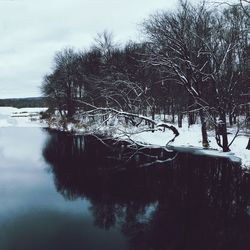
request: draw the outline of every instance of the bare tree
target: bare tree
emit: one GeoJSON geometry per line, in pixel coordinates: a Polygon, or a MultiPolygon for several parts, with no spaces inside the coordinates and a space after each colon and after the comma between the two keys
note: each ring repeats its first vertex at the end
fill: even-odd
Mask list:
{"type": "Polygon", "coordinates": [[[210,12],[206,11],[203,5],[197,10],[185,2],[181,2],[180,10],[176,13],[170,13],[164,12],[155,14],[148,20],[144,22],[144,28],[150,42],[149,45],[151,52],[149,56],[148,62],[164,71],[166,76],[165,80],[173,80],[177,85],[182,85],[193,99],[196,105],[198,106],[202,125],[202,142],[204,147],[208,147],[208,142],[205,117],[204,112],[208,108],[208,104],[205,100],[202,85],[204,84],[203,73],[207,66],[207,55],[199,52],[203,50],[205,45],[200,36],[206,37],[210,35],[210,30],[208,26],[210,17],[210,12]]]}
{"type": "Polygon", "coordinates": [[[101,33],[97,33],[97,35],[95,39],[94,38],[95,43],[93,46],[93,47],[101,52],[104,62],[106,62],[110,59],[112,51],[117,47],[117,43],[116,45],[114,41],[114,37],[113,33],[106,30],[105,30],[101,33]]]}
{"type": "Polygon", "coordinates": [[[216,140],[218,144],[225,152],[230,150],[231,142],[228,142],[226,119],[226,114],[229,106],[231,111],[234,109],[233,104],[243,88],[237,88],[243,79],[243,71],[245,59],[244,54],[248,45],[249,37],[249,25],[244,16],[238,7],[230,8],[222,13],[211,10],[203,3],[197,7],[192,6],[186,2],[180,2],[180,8],[175,12],[170,13],[166,12],[157,13],[144,22],[144,28],[149,40],[149,46],[151,50],[148,61],[151,64],[165,72],[166,76],[165,80],[174,81],[179,85],[183,86],[192,98],[199,111],[202,127],[203,146],[208,146],[206,127],[206,115],[212,122],[211,115],[211,111],[216,112],[219,116],[218,121],[214,120],[216,135],[216,140]]]}

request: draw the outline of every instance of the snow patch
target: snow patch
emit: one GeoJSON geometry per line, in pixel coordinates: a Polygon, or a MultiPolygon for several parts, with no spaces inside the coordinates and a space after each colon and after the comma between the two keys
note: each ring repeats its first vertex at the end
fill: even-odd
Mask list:
{"type": "MultiPolygon", "coordinates": [[[[203,155],[208,155],[216,157],[226,157],[235,162],[241,162],[244,168],[250,168],[250,150],[246,149],[249,137],[245,134],[241,134],[238,136],[230,147],[231,151],[229,152],[222,152],[221,148],[217,144],[214,135],[212,131],[208,133],[208,138],[210,142],[210,148],[206,149],[202,148],[201,127],[197,124],[193,125],[189,127],[185,121],[182,128],[178,128],[180,135],[176,137],[175,141],[170,143],[169,146],[176,150],[181,151],[189,152],[194,154],[203,155]]],[[[132,135],[130,138],[141,143],[148,144],[152,144],[161,146],[165,146],[167,142],[173,138],[173,133],[169,130],[164,131],[166,132],[157,131],[153,133],[151,132],[145,132],[137,134],[132,135]]],[[[230,134],[228,136],[229,142],[233,139],[235,132],[233,128],[229,130],[230,134]]]]}
{"type": "Polygon", "coordinates": [[[44,127],[48,126],[46,124],[41,122],[39,118],[39,114],[41,111],[45,111],[48,109],[46,108],[19,108],[21,109],[10,107],[0,107],[0,127],[44,127]]]}

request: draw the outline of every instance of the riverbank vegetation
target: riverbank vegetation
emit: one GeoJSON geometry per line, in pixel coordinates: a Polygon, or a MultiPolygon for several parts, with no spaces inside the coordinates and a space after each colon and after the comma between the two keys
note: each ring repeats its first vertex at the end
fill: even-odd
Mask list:
{"type": "MultiPolygon", "coordinates": [[[[217,145],[225,152],[230,151],[230,147],[241,128],[249,128],[250,120],[250,32],[249,4],[239,4],[212,6],[202,2],[196,6],[182,0],[175,11],[160,11],[152,15],[142,22],[141,29],[143,39],[140,43],[131,41],[122,46],[115,44],[112,33],[105,31],[97,35],[90,50],[76,51],[70,48],[66,48],[56,53],[53,66],[53,72],[45,76],[42,86],[43,95],[48,98],[48,103],[51,113],[45,115],[50,125],[58,124],[65,129],[71,123],[76,128],[85,130],[95,124],[115,127],[122,124],[140,132],[146,129],[153,131],[168,128],[178,137],[179,131],[171,124],[178,120],[178,127],[182,127],[183,118],[187,118],[189,126],[199,121],[201,128],[202,147],[209,148],[207,129],[214,129],[217,145]],[[228,141],[228,128],[234,126],[238,128],[232,140],[228,141]]],[[[250,148],[250,143],[245,147],[250,148]]]]}

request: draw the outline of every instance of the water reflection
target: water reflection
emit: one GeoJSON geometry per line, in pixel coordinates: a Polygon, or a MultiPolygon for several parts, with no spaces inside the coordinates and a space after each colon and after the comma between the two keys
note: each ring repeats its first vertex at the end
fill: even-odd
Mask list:
{"type": "MultiPolygon", "coordinates": [[[[85,137],[53,132],[43,151],[44,158],[50,164],[57,190],[67,199],[71,200],[81,197],[87,198],[91,203],[90,209],[94,217],[94,224],[103,229],[120,228],[129,241],[130,249],[148,250],[153,249],[200,249],[204,250],[221,249],[250,249],[250,218],[247,212],[250,198],[250,180],[249,174],[243,172],[240,166],[222,158],[213,158],[183,154],[179,154],[175,160],[164,165],[149,167],[138,167],[135,158],[125,163],[125,171],[122,165],[122,158],[119,152],[119,146],[114,149],[107,147],[91,136],[85,137]]],[[[106,141],[107,145],[114,142],[106,141]]],[[[139,161],[147,161],[146,158],[139,161]]]]}
{"type": "Polygon", "coordinates": [[[106,231],[94,226],[92,214],[89,210],[90,203],[86,200],[79,197],[79,199],[72,201],[65,200],[61,194],[56,191],[53,178],[54,174],[46,170],[50,168],[43,159],[42,152],[44,144],[49,137],[48,133],[38,128],[1,128],[0,131],[0,231],[0,250],[38,250],[42,249],[51,250],[97,250],[101,249],[114,250],[123,250],[127,249],[125,236],[116,228],[106,231]]]}

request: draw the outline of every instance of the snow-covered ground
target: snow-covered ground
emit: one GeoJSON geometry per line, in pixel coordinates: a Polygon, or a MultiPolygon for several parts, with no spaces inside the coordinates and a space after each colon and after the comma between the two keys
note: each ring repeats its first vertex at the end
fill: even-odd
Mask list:
{"type": "MultiPolygon", "coordinates": [[[[250,135],[250,130],[242,129],[230,147],[231,151],[226,153],[222,152],[222,149],[217,144],[215,138],[214,130],[208,132],[210,144],[209,150],[202,148],[201,137],[201,128],[199,124],[196,124],[189,127],[187,119],[183,119],[183,127],[179,129],[175,123],[175,126],[180,134],[175,140],[175,141],[168,144],[169,148],[174,147],[176,150],[181,151],[189,152],[193,154],[208,155],[219,157],[227,157],[234,161],[241,162],[243,167],[250,169],[250,150],[245,149],[248,143],[248,139],[250,135]]],[[[174,136],[172,131],[167,129],[165,132],[159,131],[152,132],[148,131],[143,132],[143,130],[147,130],[147,127],[141,128],[142,132],[138,132],[138,128],[132,127],[125,127],[115,120],[110,119],[106,127],[103,123],[92,125],[90,130],[88,125],[83,128],[77,128],[72,124],[67,125],[69,130],[73,130],[80,133],[91,132],[101,133],[118,138],[131,140],[145,145],[146,144],[153,146],[165,146],[174,136]]],[[[231,142],[235,135],[237,128],[228,128],[229,135],[228,136],[229,142],[231,142]]],[[[159,123],[161,123],[161,119],[156,117],[159,123]]]]}
{"type": "Polygon", "coordinates": [[[45,124],[40,122],[39,117],[39,112],[47,110],[47,108],[21,108],[21,109],[10,107],[0,107],[0,127],[42,127],[47,125],[45,124]]]}
{"type": "MultiPolygon", "coordinates": [[[[248,144],[249,131],[241,131],[230,148],[232,152],[223,153],[221,149],[217,144],[215,140],[213,131],[209,132],[210,149],[203,149],[201,143],[201,132],[200,125],[196,124],[189,127],[186,120],[184,120],[182,128],[178,128],[180,135],[172,142],[168,145],[174,147],[179,150],[183,150],[191,152],[195,154],[203,154],[212,155],[218,157],[230,157],[231,160],[236,161],[242,161],[242,166],[250,169],[250,150],[246,150],[247,142],[248,144]]],[[[107,133],[115,137],[120,137],[124,139],[128,139],[128,137],[133,140],[145,144],[149,144],[159,146],[165,146],[167,142],[173,138],[173,132],[167,129],[165,132],[160,131],[150,132],[145,132],[137,133],[138,131],[130,128],[126,128],[114,123],[106,127],[102,123],[101,128],[97,123],[96,128],[91,127],[94,131],[107,133]]],[[[39,119],[39,112],[47,110],[44,108],[24,108],[20,109],[9,107],[0,107],[0,127],[8,127],[12,126],[17,127],[46,127],[46,123],[41,123],[39,119]]],[[[235,129],[229,129],[229,141],[233,140],[235,129]]],[[[70,124],[68,125],[69,130],[76,130],[74,125],[70,124]]],[[[78,131],[83,133],[87,128],[79,129],[78,127],[78,131]]]]}
{"type": "MultiPolygon", "coordinates": [[[[175,126],[178,130],[180,134],[175,140],[175,141],[168,144],[169,147],[173,147],[179,151],[183,151],[188,152],[195,154],[210,155],[217,157],[227,157],[234,161],[241,162],[243,167],[250,169],[250,150],[247,150],[246,147],[248,143],[248,139],[250,135],[250,131],[245,129],[240,130],[238,135],[230,147],[231,151],[226,153],[222,152],[222,150],[217,144],[215,139],[215,135],[213,130],[209,131],[208,133],[210,144],[209,150],[202,148],[201,137],[201,128],[199,124],[196,124],[189,127],[187,119],[183,118],[183,128],[178,128],[176,123],[175,126]]],[[[165,146],[174,136],[172,131],[167,129],[165,132],[159,131],[155,131],[154,133],[146,131],[138,133],[138,129],[134,127],[127,128],[116,122],[111,120],[109,126],[100,125],[96,124],[94,130],[101,133],[105,133],[112,136],[124,139],[130,139],[137,142],[144,144],[148,144],[158,146],[165,146]]],[[[228,137],[229,142],[231,142],[235,135],[237,128],[229,128],[228,131],[229,132],[228,137]]],[[[157,119],[160,125],[161,121],[159,116],[157,119]]],[[[73,128],[74,131],[74,126],[69,126],[70,130],[73,128]]],[[[147,131],[147,127],[141,129],[146,129],[147,131]]]]}
{"type": "MultiPolygon", "coordinates": [[[[178,150],[187,151],[197,154],[201,154],[212,155],[218,157],[229,157],[232,161],[237,161],[241,160],[243,167],[250,168],[250,150],[247,150],[246,148],[248,141],[248,137],[246,133],[239,133],[232,145],[230,147],[231,151],[227,153],[223,153],[221,149],[217,144],[214,136],[214,132],[209,132],[210,149],[203,149],[201,142],[201,130],[200,125],[196,124],[188,127],[187,123],[184,123],[183,128],[177,128],[180,134],[175,140],[175,141],[170,143],[171,146],[178,148],[178,150]]],[[[157,131],[153,133],[151,132],[144,132],[137,134],[131,136],[132,139],[140,142],[145,143],[164,146],[170,140],[173,135],[171,131],[166,130],[166,132],[157,131]]],[[[232,134],[227,135],[230,142],[233,138],[235,133],[235,129],[228,129],[232,134]]]]}

